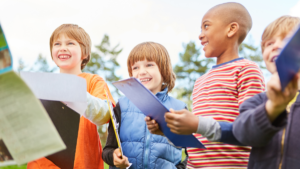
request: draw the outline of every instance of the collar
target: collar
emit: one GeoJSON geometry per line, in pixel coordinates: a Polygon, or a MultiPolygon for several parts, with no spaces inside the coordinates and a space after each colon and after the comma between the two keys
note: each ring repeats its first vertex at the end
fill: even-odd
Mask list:
{"type": "Polygon", "coordinates": [[[212,66],[212,69],[219,67],[226,64],[234,62],[240,60],[245,59],[243,58],[237,58],[232,60],[231,60],[227,62],[224,62],[224,63],[212,66]]]}
{"type": "Polygon", "coordinates": [[[168,95],[168,89],[167,86],[164,90],[157,93],[156,94],[155,96],[161,101],[165,101],[168,95]]]}

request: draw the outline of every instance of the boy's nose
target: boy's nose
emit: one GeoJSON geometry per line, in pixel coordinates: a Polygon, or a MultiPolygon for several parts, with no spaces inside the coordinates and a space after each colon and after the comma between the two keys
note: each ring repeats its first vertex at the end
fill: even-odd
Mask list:
{"type": "Polygon", "coordinates": [[[199,36],[199,40],[202,41],[204,37],[204,34],[201,32],[199,36]]]}
{"type": "Polygon", "coordinates": [[[62,51],[66,51],[66,46],[64,45],[62,45],[59,50],[62,51]]]}
{"type": "Polygon", "coordinates": [[[146,70],[144,67],[141,67],[139,71],[140,76],[141,75],[145,75],[147,71],[146,70]]]}

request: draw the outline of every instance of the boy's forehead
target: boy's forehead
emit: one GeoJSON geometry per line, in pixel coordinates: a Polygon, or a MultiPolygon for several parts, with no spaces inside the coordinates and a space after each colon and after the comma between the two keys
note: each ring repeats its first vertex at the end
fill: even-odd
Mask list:
{"type": "Polygon", "coordinates": [[[68,39],[72,40],[76,40],[75,39],[69,36],[65,33],[61,33],[59,34],[54,37],[54,41],[57,41],[63,39],[67,39],[68,41],[68,39]]]}
{"type": "Polygon", "coordinates": [[[213,9],[210,9],[210,10],[206,12],[202,19],[202,24],[207,21],[213,22],[216,21],[222,21],[222,16],[221,18],[220,12],[213,9]]]}

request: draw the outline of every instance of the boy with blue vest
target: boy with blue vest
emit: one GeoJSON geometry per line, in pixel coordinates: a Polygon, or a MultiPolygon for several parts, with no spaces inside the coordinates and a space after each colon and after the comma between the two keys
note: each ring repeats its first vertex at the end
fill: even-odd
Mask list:
{"type": "MultiPolygon", "coordinates": [[[[109,125],[107,143],[103,151],[102,157],[105,162],[110,165],[110,168],[125,168],[129,166],[129,163],[132,163],[131,169],[168,169],[185,168],[185,164],[181,163],[182,153],[181,148],[177,148],[173,144],[169,142],[167,138],[162,136],[151,134],[147,128],[145,121],[144,122],[145,116],[128,98],[124,97],[118,100],[119,101],[114,109],[116,119],[119,124],[119,132],[122,149],[124,154],[123,158],[121,158],[121,154],[117,142],[112,124],[109,125]]],[[[127,62],[128,70],[130,77],[134,77],[140,80],[143,85],[148,89],[168,108],[172,108],[178,110],[186,108],[186,104],[169,96],[168,92],[172,90],[175,84],[175,75],[172,69],[171,61],[167,50],[160,44],[152,42],[146,42],[138,45],[133,49],[129,55],[127,62]]]]}

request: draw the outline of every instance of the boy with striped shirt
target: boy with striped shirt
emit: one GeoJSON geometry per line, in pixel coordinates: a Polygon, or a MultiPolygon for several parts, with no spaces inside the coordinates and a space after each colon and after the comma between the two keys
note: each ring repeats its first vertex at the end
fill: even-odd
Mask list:
{"type": "MultiPolygon", "coordinates": [[[[201,33],[199,37],[207,58],[213,57],[217,57],[217,64],[209,71],[204,75],[197,79],[194,86],[193,95],[193,113],[198,116],[213,118],[218,121],[233,122],[239,114],[239,105],[249,98],[256,94],[261,93],[264,89],[264,82],[262,74],[257,65],[253,62],[239,57],[238,52],[239,46],[242,42],[252,27],[252,20],[246,8],[240,4],[236,3],[224,3],[216,6],[210,9],[204,16],[202,20],[201,33]]],[[[199,134],[194,135],[205,145],[207,149],[189,148],[187,150],[189,157],[188,164],[188,168],[247,168],[248,159],[249,157],[250,147],[238,146],[230,145],[217,142],[209,142],[206,138],[199,134]]]]}
{"type": "MultiPolygon", "coordinates": [[[[212,169],[247,168],[250,147],[229,145],[218,142],[211,142],[208,140],[214,140],[221,135],[221,130],[216,134],[214,127],[221,128],[216,121],[221,122],[233,122],[239,114],[239,106],[247,99],[255,95],[264,91],[264,82],[262,74],[257,65],[253,62],[239,57],[238,52],[239,46],[242,42],[252,27],[252,20],[246,8],[240,4],[236,3],[224,3],[216,6],[210,9],[204,16],[202,20],[201,33],[199,37],[207,58],[213,57],[217,57],[217,64],[209,71],[195,82],[193,93],[193,113],[200,118],[187,117],[188,113],[182,113],[188,110],[177,111],[169,110],[173,113],[166,113],[165,118],[172,132],[179,134],[202,133],[194,135],[205,145],[207,149],[189,148],[187,150],[189,158],[187,168],[214,168],[212,169]],[[181,126],[182,132],[177,127],[178,123],[186,125],[181,126]]],[[[150,132],[155,133],[155,125],[147,123],[150,132]]]]}

